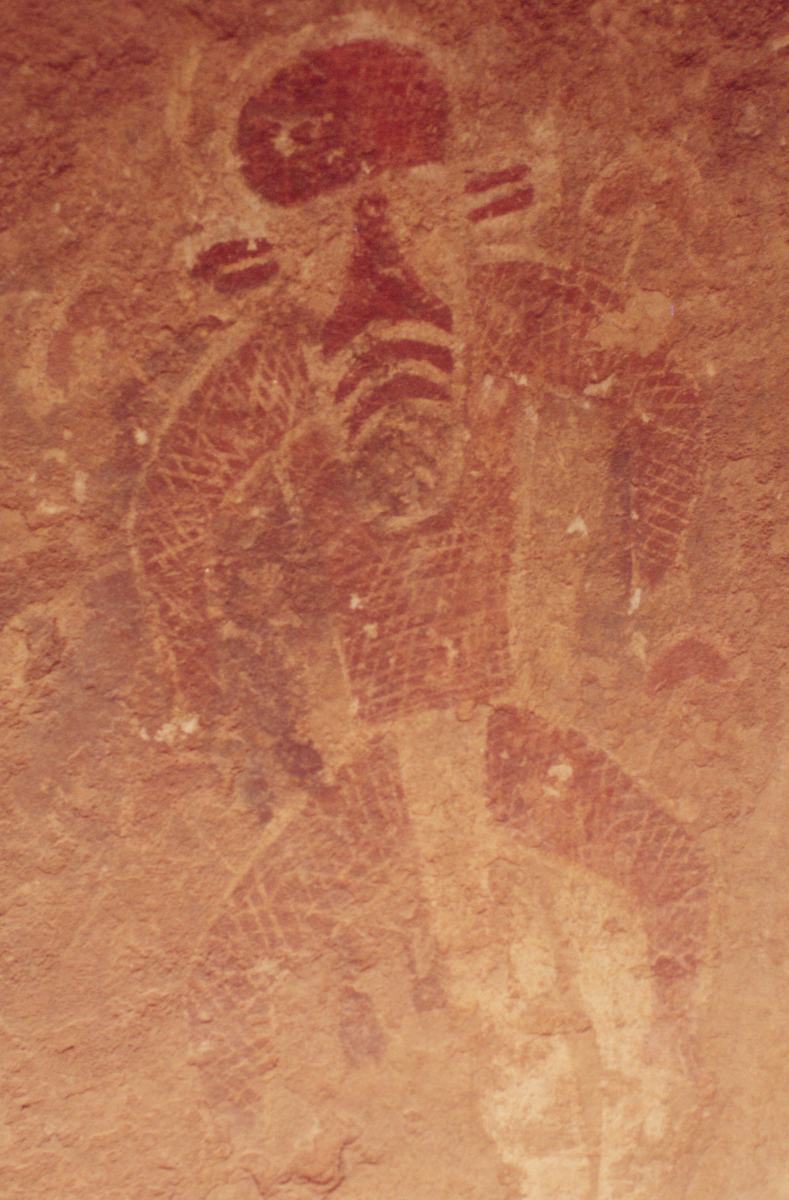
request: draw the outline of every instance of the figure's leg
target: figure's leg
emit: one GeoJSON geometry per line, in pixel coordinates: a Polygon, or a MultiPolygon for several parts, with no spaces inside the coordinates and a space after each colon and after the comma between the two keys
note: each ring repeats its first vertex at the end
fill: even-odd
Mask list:
{"type": "Polygon", "coordinates": [[[530,846],[593,871],[624,889],[638,906],[650,940],[650,969],[661,1008],[675,1017],[683,1015],[705,952],[708,910],[708,869],[701,851],[685,828],[601,751],[593,750],[577,731],[559,729],[531,712],[511,708],[495,710],[490,720],[488,734],[488,768],[489,808],[494,819],[513,828],[530,846]]]}
{"type": "Polygon", "coordinates": [[[229,897],[209,931],[189,981],[187,1007],[193,1053],[212,1120],[239,1164],[259,1178],[261,1190],[294,1187],[293,1197],[341,1185],[349,1197],[369,1200],[392,1191],[400,1178],[416,1200],[433,1200],[437,1173],[459,1183],[476,1169],[481,1182],[473,1200],[514,1200],[511,1193],[498,1190],[499,1163],[481,1129],[467,1078],[470,1073],[467,1051],[446,1006],[422,897],[416,849],[394,755],[379,741],[339,774],[335,787],[316,792],[284,833],[263,851],[229,897]],[[367,1164],[355,1176],[354,1162],[367,1164]]]}
{"type": "Polygon", "coordinates": [[[650,1159],[673,1171],[664,1128],[670,1110],[676,1144],[693,1129],[693,1098],[703,1083],[696,1049],[694,1011],[699,976],[706,952],[709,879],[704,855],[684,827],[604,754],[591,748],[576,731],[559,729],[531,712],[509,708],[493,711],[488,724],[487,770],[489,810],[499,826],[512,830],[516,842],[550,861],[567,864],[566,895],[555,900],[554,917],[564,924],[563,941],[575,944],[578,975],[604,1058],[601,1087],[625,1087],[617,1106],[631,1114],[630,1150],[603,1173],[601,1196],[628,1196],[629,1171],[641,1170],[646,1179],[650,1159]]]}

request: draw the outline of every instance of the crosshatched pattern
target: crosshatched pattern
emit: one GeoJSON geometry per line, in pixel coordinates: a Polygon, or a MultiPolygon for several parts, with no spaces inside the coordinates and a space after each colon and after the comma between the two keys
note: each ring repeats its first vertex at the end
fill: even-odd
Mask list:
{"type": "Polygon", "coordinates": [[[177,692],[186,708],[211,712],[221,701],[220,665],[218,661],[218,632],[208,613],[208,578],[218,557],[211,536],[214,519],[227,499],[266,453],[275,447],[292,420],[297,392],[305,386],[298,357],[285,356],[277,342],[260,335],[247,341],[238,352],[211,370],[161,435],[152,464],[145,474],[137,501],[133,531],[137,555],[147,591],[155,607],[157,631],[174,663],[177,692]]]}
{"type": "Polygon", "coordinates": [[[2,235],[3,435],[0,441],[0,749],[3,764],[0,1194],[4,1200],[316,1200],[395,1200],[772,1200],[785,1194],[785,1022],[778,979],[789,904],[780,772],[787,567],[782,279],[785,32],[778,0],[684,4],[499,0],[192,0],[180,4],[22,3],[3,5],[2,235]]]}
{"type": "MultiPolygon", "coordinates": [[[[623,532],[628,559],[629,581],[633,586],[658,585],[677,561],[703,476],[704,440],[704,408],[699,386],[681,372],[660,352],[643,355],[603,346],[602,323],[607,314],[623,312],[624,300],[612,287],[583,272],[521,262],[486,266],[475,272],[479,336],[490,371],[518,372],[533,387],[573,402],[596,407],[619,432],[609,465],[610,477],[621,480],[623,532]]],[[[617,513],[611,512],[612,533],[615,541],[617,513]]]]}
{"type": "MultiPolygon", "coordinates": [[[[303,57],[248,102],[240,115],[239,144],[247,183],[258,195],[286,209],[342,189],[361,176],[370,182],[352,201],[352,232],[343,278],[307,359],[295,337],[255,335],[206,376],[162,434],[137,499],[134,533],[141,572],[171,662],[179,701],[209,721],[228,712],[229,688],[244,705],[249,738],[258,719],[308,798],[301,814],[253,860],[213,922],[189,982],[188,1007],[193,1050],[211,1108],[255,1124],[266,1113],[268,1081],[280,1076],[290,988],[306,970],[325,974],[337,1045],[352,1069],[386,1055],[391,1035],[361,981],[377,958],[411,972],[410,1009],[426,1014],[448,1003],[431,940],[407,798],[399,782],[400,722],[416,714],[505,698],[514,685],[509,601],[516,550],[523,422],[540,421],[543,403],[593,408],[607,433],[612,498],[604,535],[623,601],[637,588],[658,586],[677,564],[701,477],[703,426],[700,392],[658,352],[639,354],[606,337],[606,319],[625,310],[619,293],[586,273],[524,261],[464,265],[465,288],[442,297],[412,266],[382,173],[444,158],[447,134],[447,95],[418,52],[360,42],[303,57]],[[328,624],[346,685],[348,720],[362,730],[388,726],[391,738],[356,753],[330,787],[320,781],[324,752],[297,734],[310,702],[310,665],[297,665],[299,628],[308,610],[328,624]],[[278,688],[284,714],[273,718],[264,691],[278,688]],[[255,499],[256,531],[238,515],[255,499]]],[[[709,887],[706,863],[681,825],[580,733],[562,731],[522,705],[496,708],[483,735],[461,754],[485,760],[488,814],[528,848],[590,870],[627,891],[641,913],[649,948],[649,970],[661,1015],[676,1020],[680,1041],[705,951],[709,887]]],[[[199,255],[192,274],[227,296],[270,285],[280,271],[276,245],[259,239],[220,243],[199,255]]],[[[535,196],[526,164],[473,173],[465,184],[465,218],[482,230],[530,208],[535,196]]],[[[586,1114],[590,1160],[604,1154],[602,1118],[586,1114]]],[[[603,1173],[583,1168],[598,1194],[603,1173]]],[[[532,1153],[548,1134],[536,1122],[532,1153]]],[[[579,1168],[568,1159],[555,1178],[579,1168]]]]}
{"type": "Polygon", "coordinates": [[[675,819],[602,752],[594,749],[574,730],[563,731],[531,712],[501,709],[492,714],[488,728],[487,765],[490,814],[497,820],[509,826],[532,847],[592,870],[626,889],[640,909],[649,935],[655,985],[663,1003],[682,1011],[688,1003],[688,990],[704,958],[708,918],[709,870],[692,838],[675,819]]]}
{"type": "Polygon", "coordinates": [[[507,454],[514,434],[514,401],[509,395],[493,418],[480,422],[461,477],[458,496],[448,509],[412,527],[384,531],[354,519],[354,479],[320,456],[316,462],[306,450],[299,463],[302,494],[307,497],[306,520],[322,550],[334,605],[334,618],[355,703],[362,718],[378,721],[425,708],[445,707],[464,699],[484,699],[505,689],[511,678],[505,584],[512,557],[514,470],[507,454]]]}
{"type": "Polygon", "coordinates": [[[282,1053],[276,1034],[289,1020],[282,982],[322,966],[328,1003],[338,1002],[338,1034],[352,1061],[381,1053],[384,1037],[370,998],[354,984],[364,980],[382,953],[400,959],[411,981],[411,1004],[421,1011],[444,1004],[439,982],[413,950],[411,942],[425,938],[424,911],[414,855],[415,847],[394,754],[384,742],[377,742],[352,766],[342,771],[334,787],[318,789],[304,810],[247,870],[210,928],[188,984],[188,1005],[194,1057],[211,1104],[251,1111],[265,1099],[266,1077],[282,1053]]]}
{"type": "MultiPolygon", "coordinates": [[[[208,746],[233,745],[231,773],[253,752],[261,819],[274,820],[281,792],[292,813],[276,837],[264,839],[216,910],[185,987],[190,1043],[207,1102],[234,1154],[274,1190],[298,1180],[336,1187],[346,1134],[328,1133],[332,1166],[306,1168],[275,1120],[283,1092],[308,1108],[324,1092],[352,1124],[361,1120],[347,1088],[406,1053],[407,1030],[451,1029],[467,998],[452,953],[479,955],[472,928],[450,937],[440,898],[455,893],[446,876],[469,869],[468,890],[496,924],[524,897],[491,896],[479,855],[526,870],[534,853],[565,866],[570,887],[580,867],[626,894],[643,932],[627,933],[652,999],[635,989],[620,1047],[605,1014],[540,1001],[539,1036],[557,1039],[555,1053],[525,1053],[510,1014],[528,1006],[528,973],[513,974],[506,947],[488,953],[485,970],[510,981],[507,1004],[481,991],[496,1058],[482,1082],[484,1055],[455,1032],[458,1062],[482,1079],[471,1127],[498,1161],[496,1199],[582,1190],[589,1200],[648,1200],[640,1157],[649,1089],[685,1137],[688,1096],[700,1083],[693,1022],[708,955],[712,879],[708,861],[687,828],[585,734],[541,716],[516,668],[530,645],[522,603],[529,573],[546,570],[528,523],[542,501],[529,471],[539,452],[571,478],[568,448],[538,442],[588,413],[596,445],[574,444],[579,463],[598,454],[601,497],[579,469],[579,488],[599,516],[593,547],[568,588],[608,580],[593,602],[622,620],[685,577],[688,532],[704,483],[705,413],[701,389],[655,340],[643,348],[630,318],[635,292],[605,283],[588,271],[530,260],[517,242],[540,207],[541,172],[520,155],[491,162],[457,162],[449,91],[427,52],[382,41],[358,39],[300,52],[243,102],[235,141],[244,181],[267,215],[266,236],[227,238],[197,253],[190,274],[230,305],[248,303],[244,336],[172,410],[136,492],[131,530],[142,589],[180,711],[194,714],[208,746]],[[435,236],[436,204],[416,212],[407,184],[416,166],[448,188],[442,219],[455,257],[439,270],[419,239],[435,236]],[[619,1077],[629,1138],[620,1167],[605,1107],[612,1080],[619,1077]],[[455,858],[441,859],[437,831],[455,803],[468,823],[455,858]],[[572,1132],[561,1127],[554,1075],[574,1098],[572,1132]],[[291,1039],[314,1010],[311,1067],[291,1039]],[[436,743],[434,781],[428,730],[444,721],[456,722],[436,743]],[[320,255],[334,255],[331,287],[320,275],[320,255]],[[301,262],[288,238],[312,238],[301,262]]],[[[565,987],[575,987],[560,931],[547,919],[535,944],[565,987]]],[[[673,1172],[663,1127],[653,1137],[656,1179],[673,1172]]],[[[682,670],[672,662],[655,670],[651,696],[682,670]]],[[[530,893],[545,913],[552,909],[547,873],[530,893]]],[[[390,1104],[383,1081],[372,1091],[372,1107],[390,1104]]],[[[700,659],[704,678],[726,678],[700,659]]]]}

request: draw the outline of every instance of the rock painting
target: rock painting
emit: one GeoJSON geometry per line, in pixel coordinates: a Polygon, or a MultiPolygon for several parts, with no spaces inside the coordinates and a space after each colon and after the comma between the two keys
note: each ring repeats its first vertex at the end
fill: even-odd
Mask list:
{"type": "MultiPolygon", "coordinates": [[[[294,210],[327,194],[349,217],[348,245],[331,312],[278,319],[272,286],[281,284],[276,244],[264,238],[222,242],[198,254],[192,275],[227,296],[260,288],[257,327],[174,408],[136,495],[133,532],[140,582],[180,708],[219,730],[238,701],[238,661],[243,660],[248,693],[274,687],[282,709],[279,747],[301,745],[311,769],[290,771],[301,798],[281,832],[263,846],[202,938],[187,991],[190,1027],[208,1103],[262,1189],[300,1186],[288,1196],[330,1190],[342,1176],[343,1147],[365,1143],[362,1115],[348,1098],[354,1071],[371,1062],[383,1073],[402,1022],[453,1021],[453,967],[438,945],[414,820],[426,801],[404,790],[399,764],[403,748],[419,736],[419,714],[487,711],[487,721],[454,722],[459,752],[485,764],[476,801],[496,844],[524,862],[535,855],[600,878],[633,907],[643,932],[643,967],[653,995],[636,1021],[675,1037],[674,1066],[684,1088],[693,1075],[690,1035],[695,990],[705,957],[710,879],[703,853],[677,819],[586,736],[532,710],[515,677],[510,610],[523,525],[521,453],[545,404],[589,409],[604,435],[609,508],[600,547],[617,579],[610,601],[623,609],[676,569],[703,472],[704,419],[700,389],[658,350],[643,355],[606,337],[606,319],[626,306],[615,288],[579,269],[518,257],[491,262],[484,230],[534,202],[529,165],[519,161],[483,171],[457,158],[449,92],[427,51],[382,40],[353,40],[302,52],[241,101],[236,146],[244,181],[266,209],[294,210]],[[289,979],[300,1007],[307,977],[321,994],[314,1067],[336,1083],[347,1121],[280,1139],[269,1106],[282,1102],[289,979]],[[459,180],[455,209],[444,216],[475,230],[443,291],[419,277],[396,204],[398,178],[435,166],[459,180]],[[312,673],[305,621],[331,646],[343,688],[345,763],[326,773],[338,750],[307,736],[312,673]],[[257,531],[236,546],[230,533],[239,506],[256,513],[257,531]],[[397,1018],[368,985],[377,970],[404,1007],[397,1018]],[[287,594],[289,619],[272,635],[280,598],[287,594]],[[239,642],[231,630],[258,623],[257,640],[239,642]],[[245,590],[239,559],[264,586],[245,590]],[[314,594],[298,584],[300,555],[314,594]]],[[[555,1195],[546,1187],[572,1187],[579,1197],[623,1196],[610,1169],[599,1094],[613,1068],[595,1039],[595,1018],[580,1008],[574,1020],[592,1041],[591,1087],[559,1021],[549,1062],[499,1055],[500,1078],[520,1079],[522,1130],[513,1138],[495,1118],[476,1118],[488,1159],[501,1162],[492,1196],[555,1195]],[[568,1095],[560,1108],[577,1134],[547,1133],[560,1110],[535,1118],[528,1091],[541,1074],[568,1095]]],[[[427,1174],[410,1194],[429,1195],[427,1174]]]]}
{"type": "Polygon", "coordinates": [[[786,1007],[781,973],[789,907],[782,752],[787,569],[782,178],[786,39],[779,1],[633,5],[623,0],[289,0],[203,0],[158,4],[6,4],[0,222],[4,380],[0,486],[0,756],[3,765],[0,1194],[4,1200],[316,1200],[779,1200],[785,1189],[786,1007]]]}

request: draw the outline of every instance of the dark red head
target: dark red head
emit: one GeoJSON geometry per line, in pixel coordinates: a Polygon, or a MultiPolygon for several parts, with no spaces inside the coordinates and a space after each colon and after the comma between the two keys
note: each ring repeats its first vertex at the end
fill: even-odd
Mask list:
{"type": "Polygon", "coordinates": [[[364,40],[337,45],[308,54],[283,69],[243,106],[239,120],[237,143],[246,182],[260,197],[281,205],[293,205],[353,181],[362,172],[369,177],[389,168],[414,166],[442,159],[448,129],[449,107],[445,88],[420,51],[382,41],[364,40]]]}

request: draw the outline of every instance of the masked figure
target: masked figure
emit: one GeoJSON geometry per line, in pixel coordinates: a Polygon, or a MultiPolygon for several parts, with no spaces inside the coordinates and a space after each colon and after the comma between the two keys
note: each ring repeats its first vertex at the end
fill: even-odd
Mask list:
{"type": "MultiPolygon", "coordinates": [[[[501,856],[535,855],[598,879],[640,913],[651,1009],[644,1028],[673,1031],[692,1075],[688,1014],[706,939],[707,883],[704,860],[679,822],[579,731],[558,726],[519,700],[509,613],[516,562],[524,451],[541,410],[581,401],[593,414],[604,450],[610,519],[588,569],[611,609],[624,613],[635,589],[658,587],[677,560],[698,484],[701,413],[698,392],[666,359],[600,347],[592,330],[620,298],[599,281],[527,261],[489,262],[473,248],[484,226],[526,209],[534,197],[524,163],[475,173],[452,158],[450,100],[438,73],[419,50],[382,41],[353,41],[306,53],[270,78],[242,107],[236,143],[246,184],[282,220],[320,204],[346,221],[346,253],[328,305],[317,313],[306,285],[288,308],[286,271],[275,241],[225,243],[200,257],[194,272],[226,293],[261,287],[261,321],[244,343],[208,371],[165,426],[136,499],[133,532],[139,573],[178,704],[223,744],[263,764],[271,790],[294,796],[292,820],[262,849],[205,939],[190,985],[189,1017],[205,1089],[239,1155],[262,1183],[294,1197],[337,1186],[349,1162],[384,1162],[395,1153],[411,1196],[433,1195],[419,1155],[445,1143],[456,1192],[488,1198],[520,1195],[525,1179],[537,1195],[640,1196],[637,1179],[600,1165],[607,1120],[587,1081],[607,1066],[580,998],[568,1003],[549,1054],[542,1031],[528,1027],[546,996],[535,999],[521,1036],[521,1073],[544,1072],[551,1093],[542,1122],[527,1112],[513,1133],[492,1101],[480,1120],[473,1098],[438,1116],[431,1078],[484,1071],[479,1050],[462,1049],[457,1061],[404,1066],[405,1029],[428,1041],[464,1012],[421,865],[425,842],[414,812],[429,806],[432,780],[422,777],[414,797],[403,764],[419,737],[451,715],[460,776],[467,767],[481,816],[501,856]],[[421,214],[400,208],[402,181],[441,170],[459,183],[455,208],[444,215],[460,250],[427,281],[408,251],[421,214]],[[359,1114],[389,1111],[390,1134],[367,1135],[359,1114]],[[331,1118],[315,1118],[327,1080],[337,1081],[331,1118]],[[393,1148],[415,1144],[412,1165],[393,1148]],[[409,1095],[389,1096],[396,1075],[409,1095]]],[[[472,1015],[492,1039],[498,1037],[494,1001],[472,1015]]],[[[475,963],[494,962],[487,945],[468,952],[475,963]]],[[[560,988],[566,965],[558,949],[552,976],[560,988]]]]}

